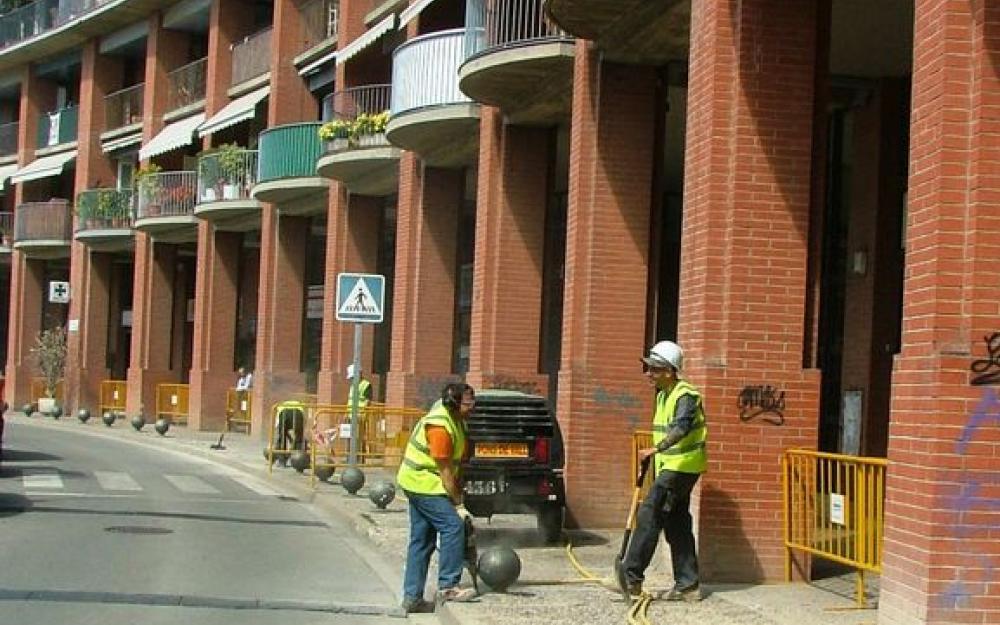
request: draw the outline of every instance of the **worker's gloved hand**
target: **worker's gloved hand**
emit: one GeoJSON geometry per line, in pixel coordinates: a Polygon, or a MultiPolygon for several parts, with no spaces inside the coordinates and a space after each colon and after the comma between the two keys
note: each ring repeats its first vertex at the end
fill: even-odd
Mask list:
{"type": "Polygon", "coordinates": [[[464,523],[467,519],[472,521],[472,516],[463,504],[460,504],[455,507],[456,512],[460,518],[464,523]]]}

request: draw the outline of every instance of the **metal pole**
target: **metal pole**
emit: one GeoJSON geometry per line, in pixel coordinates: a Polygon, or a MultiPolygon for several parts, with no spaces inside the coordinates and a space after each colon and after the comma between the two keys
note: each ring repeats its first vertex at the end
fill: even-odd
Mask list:
{"type": "Polygon", "coordinates": [[[362,335],[362,324],[355,322],[353,365],[353,371],[351,401],[351,432],[349,456],[349,465],[357,465],[358,429],[359,388],[360,378],[360,358],[362,335]]]}

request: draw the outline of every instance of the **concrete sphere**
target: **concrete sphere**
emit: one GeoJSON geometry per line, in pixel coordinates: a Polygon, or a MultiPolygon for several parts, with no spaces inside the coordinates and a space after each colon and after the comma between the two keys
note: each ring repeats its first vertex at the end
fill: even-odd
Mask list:
{"type": "Polygon", "coordinates": [[[117,417],[116,413],[110,411],[107,412],[103,413],[102,418],[103,423],[108,427],[111,427],[114,423],[117,417]]]}
{"type": "Polygon", "coordinates": [[[58,419],[62,416],[63,412],[62,407],[56,404],[50,414],[53,419],[58,419]]]}
{"type": "Polygon", "coordinates": [[[521,561],[515,551],[509,547],[495,546],[489,548],[480,555],[478,563],[478,572],[481,579],[493,590],[499,592],[505,592],[519,577],[521,570],[521,561]]]}
{"type": "Polygon", "coordinates": [[[298,473],[302,473],[305,469],[309,467],[311,463],[310,455],[306,452],[301,450],[297,450],[292,452],[289,459],[289,463],[298,473]]]}
{"type": "Polygon", "coordinates": [[[132,427],[137,431],[141,431],[146,423],[144,416],[141,414],[137,414],[132,417],[131,422],[132,427]]]}
{"type": "Polygon", "coordinates": [[[86,423],[89,419],[91,415],[90,414],[89,410],[85,409],[80,409],[77,414],[78,420],[82,423],[86,423]]]}
{"type": "Polygon", "coordinates": [[[27,416],[31,416],[35,411],[35,404],[31,403],[27,403],[22,406],[22,412],[27,416]]]}
{"type": "Polygon", "coordinates": [[[159,418],[155,423],[154,428],[156,432],[162,436],[166,434],[170,427],[170,422],[164,418],[159,418]]]}
{"type": "Polygon", "coordinates": [[[373,485],[369,492],[369,499],[376,505],[378,509],[384,509],[394,500],[396,493],[395,485],[392,482],[383,480],[373,485]]]}
{"type": "Polygon", "coordinates": [[[343,473],[341,479],[341,484],[348,493],[355,494],[364,486],[365,480],[365,473],[356,467],[348,467],[343,473]]]}
{"type": "Polygon", "coordinates": [[[335,471],[335,468],[331,466],[317,466],[314,470],[315,475],[320,481],[327,482],[332,477],[335,471]]]}

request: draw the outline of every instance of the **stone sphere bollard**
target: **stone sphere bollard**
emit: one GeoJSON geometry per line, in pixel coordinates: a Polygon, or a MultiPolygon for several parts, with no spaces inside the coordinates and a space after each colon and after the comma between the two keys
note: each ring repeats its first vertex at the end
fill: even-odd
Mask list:
{"type": "Polygon", "coordinates": [[[289,463],[297,473],[303,473],[305,469],[309,467],[311,463],[310,455],[306,452],[301,450],[297,450],[292,452],[289,459],[289,463]]]}
{"type": "Polygon", "coordinates": [[[137,414],[132,417],[131,422],[132,427],[137,431],[141,431],[146,423],[144,416],[141,414],[137,414]]]}
{"type": "Polygon", "coordinates": [[[162,436],[164,436],[170,428],[170,422],[164,418],[159,418],[155,423],[154,428],[156,432],[162,436]]]}
{"type": "Polygon", "coordinates": [[[348,493],[355,494],[364,486],[365,480],[365,473],[356,467],[348,467],[343,473],[341,479],[341,484],[348,493]]]}
{"type": "Polygon", "coordinates": [[[478,563],[478,570],[480,578],[493,590],[499,592],[505,592],[519,577],[521,570],[521,562],[519,557],[513,549],[503,546],[495,546],[489,548],[480,555],[478,563]]]}
{"type": "Polygon", "coordinates": [[[331,466],[317,466],[313,470],[316,477],[320,480],[324,482],[328,482],[335,472],[335,468],[331,466]]]}
{"type": "Polygon", "coordinates": [[[391,481],[383,480],[373,485],[369,492],[369,498],[375,504],[378,509],[383,510],[394,500],[396,493],[395,485],[391,481]]]}
{"type": "Polygon", "coordinates": [[[85,409],[80,409],[77,414],[78,420],[82,423],[86,423],[89,419],[91,415],[89,410],[85,409]]]}
{"type": "Polygon", "coordinates": [[[55,405],[50,413],[52,418],[58,420],[63,415],[63,410],[61,406],[55,405]]]}
{"type": "Polygon", "coordinates": [[[110,427],[116,422],[117,416],[115,412],[111,411],[106,411],[108,412],[103,413],[102,418],[103,423],[108,427],[110,427]]]}
{"type": "Polygon", "coordinates": [[[22,411],[25,415],[30,417],[35,411],[35,405],[32,403],[27,403],[22,406],[22,411]]]}

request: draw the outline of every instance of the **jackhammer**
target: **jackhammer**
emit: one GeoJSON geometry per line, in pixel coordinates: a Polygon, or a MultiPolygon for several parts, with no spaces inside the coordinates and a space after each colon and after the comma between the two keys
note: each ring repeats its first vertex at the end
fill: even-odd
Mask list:
{"type": "Polygon", "coordinates": [[[476,593],[479,594],[478,577],[478,556],[476,544],[475,531],[471,515],[464,515],[464,535],[465,539],[464,550],[464,564],[470,575],[476,593]]]}

